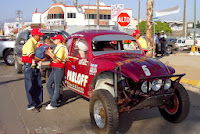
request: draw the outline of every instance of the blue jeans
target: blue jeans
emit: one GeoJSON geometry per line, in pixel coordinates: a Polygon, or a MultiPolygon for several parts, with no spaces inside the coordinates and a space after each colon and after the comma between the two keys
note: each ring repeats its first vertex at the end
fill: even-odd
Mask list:
{"type": "Polygon", "coordinates": [[[25,82],[25,86],[26,92],[28,103],[27,107],[29,108],[33,106],[37,106],[43,102],[43,89],[42,85],[41,78],[40,70],[35,68],[33,69],[31,68],[31,64],[28,64],[24,65],[24,70],[25,82]]]}
{"type": "Polygon", "coordinates": [[[51,106],[55,107],[58,106],[57,102],[59,98],[60,94],[60,87],[64,74],[64,68],[61,69],[61,68],[54,67],[54,70],[53,68],[48,79],[47,85],[46,85],[48,93],[49,93],[51,102],[51,106]],[[52,88],[52,86],[54,83],[54,88],[52,88]]]}

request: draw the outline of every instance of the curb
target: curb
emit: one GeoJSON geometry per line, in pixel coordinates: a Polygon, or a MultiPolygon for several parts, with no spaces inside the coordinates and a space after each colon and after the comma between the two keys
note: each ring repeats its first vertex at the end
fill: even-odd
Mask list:
{"type": "MultiPolygon", "coordinates": [[[[200,88],[200,81],[196,80],[190,80],[183,78],[180,80],[180,83],[187,84],[200,88]]],[[[176,78],[172,79],[175,80],[175,79],[176,78]]]]}

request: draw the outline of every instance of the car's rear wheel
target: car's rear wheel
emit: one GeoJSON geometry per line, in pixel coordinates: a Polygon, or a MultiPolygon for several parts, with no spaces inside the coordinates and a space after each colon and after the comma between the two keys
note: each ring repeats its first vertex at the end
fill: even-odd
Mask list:
{"type": "Polygon", "coordinates": [[[7,65],[12,66],[14,65],[14,57],[13,52],[14,51],[10,50],[6,52],[5,52],[4,56],[4,60],[7,65]]]}
{"type": "Polygon", "coordinates": [[[167,46],[166,50],[166,54],[169,55],[173,53],[172,47],[171,46],[167,46]]]}
{"type": "Polygon", "coordinates": [[[170,122],[175,123],[177,123],[183,121],[187,116],[189,112],[190,107],[190,103],[187,91],[186,90],[180,83],[175,91],[175,94],[166,102],[165,107],[166,108],[159,108],[159,110],[161,114],[164,118],[165,119],[170,122]]]}
{"type": "Polygon", "coordinates": [[[23,73],[22,72],[23,67],[22,66],[18,61],[17,57],[15,55],[15,60],[14,64],[15,62],[14,66],[17,74],[23,73]]]}
{"type": "Polygon", "coordinates": [[[119,115],[117,107],[113,97],[108,90],[99,89],[95,91],[92,94],[90,101],[90,116],[94,132],[100,134],[115,134],[119,121],[119,115]]]}

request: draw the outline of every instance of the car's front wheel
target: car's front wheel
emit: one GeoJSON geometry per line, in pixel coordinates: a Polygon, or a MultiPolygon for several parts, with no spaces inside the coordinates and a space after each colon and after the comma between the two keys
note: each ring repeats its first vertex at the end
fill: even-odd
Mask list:
{"type": "Polygon", "coordinates": [[[164,118],[165,119],[170,122],[175,123],[177,123],[183,121],[187,116],[189,112],[190,107],[190,103],[187,91],[186,90],[180,83],[175,91],[175,94],[165,103],[165,107],[163,108],[159,108],[159,110],[161,114],[164,118]]]}
{"type": "Polygon", "coordinates": [[[95,133],[102,134],[115,134],[118,126],[119,120],[119,115],[115,100],[114,99],[112,95],[111,95],[109,91],[101,89],[95,90],[92,94],[90,101],[90,116],[92,125],[95,132],[95,133]]]}
{"type": "Polygon", "coordinates": [[[6,52],[5,52],[4,56],[4,60],[7,65],[12,66],[14,65],[14,57],[13,52],[14,51],[10,50],[6,52]]]}

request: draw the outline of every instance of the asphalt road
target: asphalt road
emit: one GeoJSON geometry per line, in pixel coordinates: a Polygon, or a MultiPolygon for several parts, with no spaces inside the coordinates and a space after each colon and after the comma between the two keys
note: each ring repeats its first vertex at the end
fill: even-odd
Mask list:
{"type": "MultiPolygon", "coordinates": [[[[67,134],[92,134],[89,115],[89,102],[86,100],[78,96],[69,90],[65,90],[64,93],[63,105],[55,110],[49,111],[45,110],[45,106],[49,100],[45,85],[43,83],[44,89],[44,104],[40,111],[27,111],[26,108],[27,102],[24,85],[24,78],[23,74],[16,74],[13,66],[8,66],[0,60],[0,121],[0,134],[28,134],[32,133],[43,134],[60,134],[58,133],[67,134]]],[[[120,115],[120,122],[117,133],[120,134],[126,133],[127,134],[193,134],[200,134],[200,103],[200,94],[189,90],[188,91],[190,97],[191,105],[189,116],[182,123],[174,124],[168,122],[162,118],[157,108],[148,109],[135,111],[128,113],[124,113],[120,115]]],[[[185,85],[186,87],[191,89],[196,87],[185,85]]]]}

